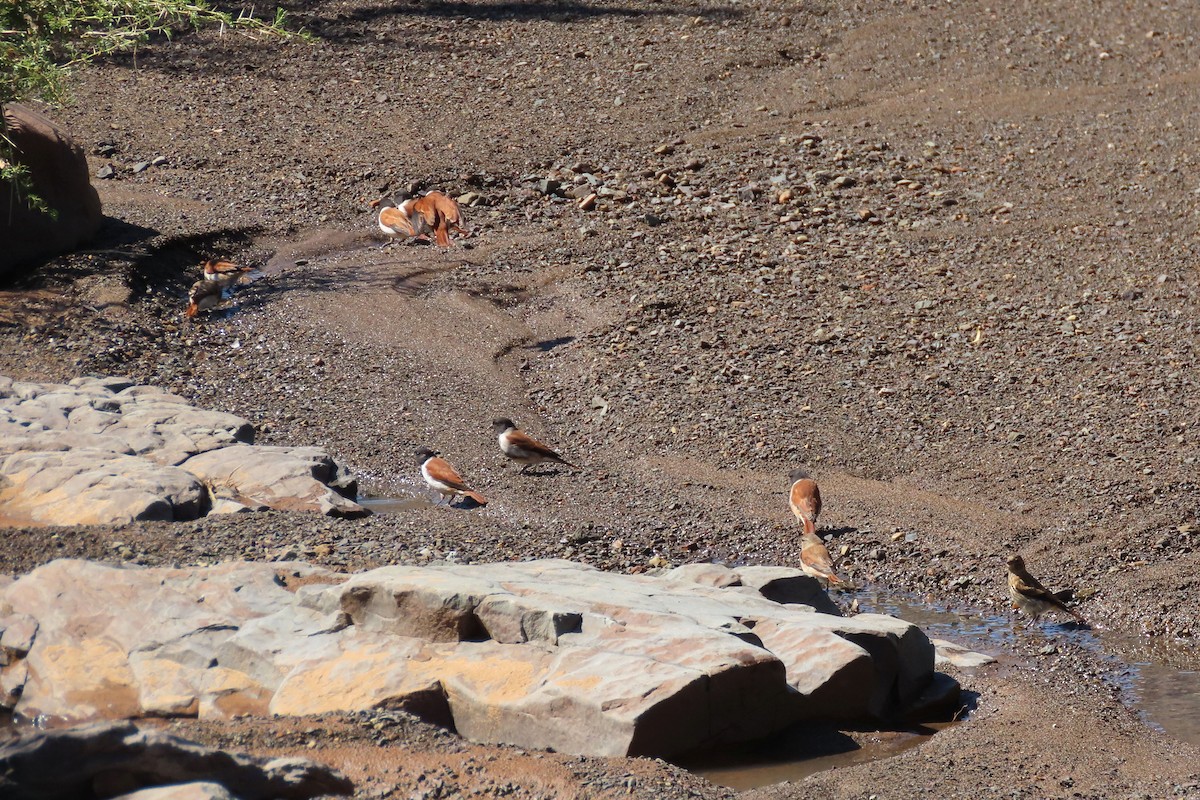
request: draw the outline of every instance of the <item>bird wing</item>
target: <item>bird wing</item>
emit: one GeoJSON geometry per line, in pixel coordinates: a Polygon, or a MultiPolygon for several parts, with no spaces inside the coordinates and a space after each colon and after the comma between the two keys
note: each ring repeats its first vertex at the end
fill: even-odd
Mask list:
{"type": "Polygon", "coordinates": [[[841,582],[833,572],[833,566],[832,559],[826,547],[815,536],[805,535],[801,553],[801,561],[811,569],[834,582],[841,582]]]}
{"type": "Polygon", "coordinates": [[[461,491],[471,491],[463,479],[455,469],[444,459],[437,456],[426,461],[426,469],[431,477],[450,488],[461,491]]]}
{"type": "Polygon", "coordinates": [[[1036,600],[1042,601],[1062,610],[1074,613],[1055,594],[1050,592],[1031,576],[1012,573],[1010,577],[1010,586],[1015,591],[1025,597],[1036,600]]]}
{"type": "Polygon", "coordinates": [[[381,209],[379,216],[379,221],[380,225],[390,228],[398,233],[402,233],[408,236],[414,236],[415,232],[408,216],[396,208],[391,206],[381,209]]]}
{"type": "Polygon", "coordinates": [[[818,487],[812,480],[803,478],[793,483],[789,496],[789,504],[794,514],[803,521],[806,534],[815,534],[815,522],[820,510],[820,499],[818,487]]]}
{"type": "Polygon", "coordinates": [[[508,433],[509,445],[524,450],[557,460],[561,460],[561,456],[548,446],[519,430],[513,430],[508,433]]]}
{"type": "Polygon", "coordinates": [[[440,210],[437,203],[437,198],[430,195],[426,195],[417,199],[413,202],[412,209],[420,216],[427,226],[434,228],[437,226],[440,210]]]}
{"type": "Polygon", "coordinates": [[[463,216],[459,205],[456,200],[441,192],[430,192],[426,197],[432,200],[432,203],[445,219],[448,224],[458,226],[463,224],[463,216]]]}
{"type": "Polygon", "coordinates": [[[250,271],[250,267],[241,266],[232,262],[221,260],[212,261],[207,265],[210,272],[220,275],[232,275],[244,272],[250,271]]]}
{"type": "Polygon", "coordinates": [[[223,287],[211,281],[199,281],[194,283],[189,292],[189,299],[194,302],[198,302],[208,297],[215,296],[220,296],[223,287]]]}

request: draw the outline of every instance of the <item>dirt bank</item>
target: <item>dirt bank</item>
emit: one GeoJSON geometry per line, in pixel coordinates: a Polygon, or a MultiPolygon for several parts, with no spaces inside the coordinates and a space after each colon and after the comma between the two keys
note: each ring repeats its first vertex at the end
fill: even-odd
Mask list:
{"type": "MultiPolygon", "coordinates": [[[[0,373],[45,381],[118,371],[253,420],[264,443],[320,444],[350,463],[373,494],[425,497],[411,454],[421,443],[440,448],[493,502],[471,513],[431,507],[349,523],[278,514],[109,530],[13,531],[0,569],[19,573],[59,554],[166,564],[293,553],[334,567],[560,555],[623,571],[669,562],[795,563],[783,475],[800,463],[817,471],[827,503],[821,526],[853,581],[917,593],[943,604],[998,612],[1005,606],[1003,558],[1018,551],[1046,583],[1077,586],[1094,625],[1181,640],[1178,662],[1195,667],[1198,516],[1196,249],[1197,9],[1045,2],[936,8],[886,2],[692,5],[651,2],[564,4],[416,3],[402,7],[355,2],[290,4],[314,42],[269,46],[211,34],[182,37],[80,75],[69,107],[55,114],[116,178],[98,182],[109,220],[95,254],[61,259],[3,294],[0,373]],[[413,244],[378,250],[367,200],[410,183],[480,197],[466,212],[475,235],[449,252],[413,244]],[[181,300],[200,258],[216,254],[261,265],[266,276],[239,292],[237,309],[186,325],[181,300]],[[588,469],[529,478],[502,463],[488,424],[503,413],[588,469]],[[579,207],[584,187],[598,195],[594,210],[579,207]]],[[[1115,699],[1103,664],[1054,629],[1055,653],[1031,632],[1005,663],[964,680],[981,697],[973,721],[889,761],[840,770],[757,796],[909,797],[937,785],[945,795],[1088,796],[1189,794],[1196,753],[1142,727],[1115,699]]],[[[616,782],[600,789],[566,768],[573,759],[547,756],[556,779],[513,778],[524,795],[624,793],[624,771],[653,776],[645,796],[726,795],[659,764],[585,762],[616,782]]],[[[380,796],[425,791],[397,776],[380,796]]],[[[479,781],[454,791],[503,793],[479,781]]]]}

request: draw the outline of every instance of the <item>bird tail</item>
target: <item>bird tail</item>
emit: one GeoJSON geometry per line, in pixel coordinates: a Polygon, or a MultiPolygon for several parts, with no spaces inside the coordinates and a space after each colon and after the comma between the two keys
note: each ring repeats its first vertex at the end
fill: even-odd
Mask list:
{"type": "Polygon", "coordinates": [[[556,457],[556,461],[561,464],[568,467],[581,472],[583,471],[583,468],[564,459],[560,457],[556,457]]]}
{"type": "Polygon", "coordinates": [[[480,506],[486,506],[488,502],[485,497],[477,492],[471,490],[463,491],[463,494],[471,499],[480,506]]]}
{"type": "Polygon", "coordinates": [[[449,247],[451,243],[448,230],[448,224],[445,216],[443,216],[439,210],[435,216],[434,230],[437,245],[443,247],[449,247]]]}

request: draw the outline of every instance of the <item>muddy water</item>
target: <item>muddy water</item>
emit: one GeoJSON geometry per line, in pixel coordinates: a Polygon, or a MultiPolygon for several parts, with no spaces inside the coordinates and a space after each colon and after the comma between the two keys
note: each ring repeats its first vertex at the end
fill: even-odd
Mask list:
{"type": "Polygon", "coordinates": [[[360,497],[357,501],[360,505],[370,510],[374,513],[385,514],[398,514],[430,507],[434,505],[431,500],[414,496],[398,498],[382,497],[360,497]]]}
{"type": "Polygon", "coordinates": [[[852,736],[837,730],[814,730],[808,725],[799,726],[793,731],[784,733],[767,743],[730,754],[690,758],[679,762],[680,766],[714,783],[740,791],[788,781],[796,781],[825,770],[853,765],[890,757],[922,744],[938,731],[954,723],[944,722],[922,725],[906,730],[874,732],[852,736]]]}
{"type": "Polygon", "coordinates": [[[961,614],[946,608],[924,603],[917,598],[901,598],[864,590],[856,595],[862,611],[891,614],[918,625],[932,638],[945,638],[978,651],[996,653],[1017,637],[1038,636],[1050,641],[1061,637],[1100,655],[1113,666],[1113,679],[1124,691],[1127,704],[1139,712],[1147,724],[1185,742],[1200,745],[1200,671],[1196,667],[1200,654],[1172,642],[1146,639],[1096,628],[1088,629],[1071,623],[1059,624],[1044,621],[1041,625],[1014,628],[1014,620],[1006,615],[961,614]]]}
{"type": "MultiPolygon", "coordinates": [[[[1066,639],[1101,655],[1112,667],[1114,681],[1123,689],[1128,704],[1140,712],[1147,724],[1183,741],[1200,745],[1200,672],[1194,668],[1196,653],[1169,642],[1140,639],[1111,632],[1049,621],[1040,626],[1014,625],[1018,621],[1006,615],[964,614],[917,598],[885,595],[871,589],[855,593],[861,612],[886,613],[919,625],[931,638],[944,638],[978,651],[996,654],[1008,648],[1020,637],[1038,636],[1050,644],[1056,639],[1066,639]]],[[[926,742],[934,733],[952,723],[938,723],[907,730],[851,735],[837,730],[812,731],[799,728],[760,745],[717,757],[698,757],[681,762],[681,766],[713,782],[739,791],[786,781],[796,781],[821,771],[890,757],[926,742]]]]}

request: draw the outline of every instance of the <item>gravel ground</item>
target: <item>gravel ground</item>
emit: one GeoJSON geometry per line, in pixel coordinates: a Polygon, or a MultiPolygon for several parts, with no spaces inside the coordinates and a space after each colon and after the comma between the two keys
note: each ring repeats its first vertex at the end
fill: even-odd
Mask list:
{"type": "MultiPolygon", "coordinates": [[[[288,4],[314,41],[271,45],[208,34],[157,44],[79,76],[70,106],[53,112],[114,178],[97,182],[109,217],[95,253],[62,258],[0,292],[0,373],[40,381],[120,372],[254,421],[262,443],[322,445],[351,465],[370,494],[407,501],[402,510],[351,522],[275,513],[119,529],[11,530],[0,569],[17,574],[60,555],[169,565],[299,556],[334,568],[555,556],[629,572],[694,561],[796,563],[784,475],[799,464],[817,472],[826,502],[821,529],[853,582],[987,614],[1005,609],[1003,558],[1017,551],[1047,584],[1076,586],[1084,615],[1098,627],[1172,645],[1172,661],[1195,668],[1200,391],[1197,386],[1197,85],[1199,9],[1028,1],[996,9],[974,2],[940,10],[893,3],[565,4],[414,3],[403,8],[358,1],[288,4]],[[412,243],[380,249],[367,200],[411,186],[475,195],[465,212],[475,235],[448,252],[412,243]],[[261,266],[264,277],[239,291],[236,307],[189,325],[179,313],[200,259],[218,254],[261,266]],[[525,477],[502,462],[489,428],[495,415],[509,416],[586,469],[525,477]],[[432,506],[411,457],[422,443],[441,449],[492,502],[473,512],[432,506]]],[[[898,757],[763,791],[761,797],[909,796],[937,784],[949,794],[1039,796],[1195,795],[1195,752],[1145,728],[1119,702],[1108,662],[1053,628],[1054,653],[1041,635],[1020,636],[1002,665],[962,679],[980,695],[973,719],[898,757]]],[[[663,764],[540,756],[548,784],[517,774],[518,796],[604,796],[634,771],[646,796],[728,796],[663,764]]],[[[472,747],[401,724],[388,755],[454,759],[472,747]]],[[[382,776],[370,758],[356,762],[380,797],[428,790],[382,776]]],[[[263,723],[243,721],[253,746],[284,749],[263,723]]],[[[497,785],[469,782],[452,791],[501,796],[497,785]]],[[[185,724],[202,735],[222,736],[221,725],[185,724]]],[[[340,739],[320,734],[315,747],[333,752],[340,739]]]]}

